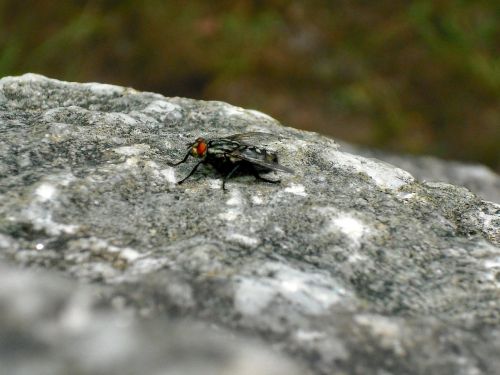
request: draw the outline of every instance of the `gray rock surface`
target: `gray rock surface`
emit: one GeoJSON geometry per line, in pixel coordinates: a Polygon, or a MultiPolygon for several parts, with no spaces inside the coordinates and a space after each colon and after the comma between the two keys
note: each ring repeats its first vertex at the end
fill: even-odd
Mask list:
{"type": "Polygon", "coordinates": [[[465,186],[479,196],[485,199],[496,203],[500,203],[500,176],[487,166],[479,164],[443,160],[430,156],[423,156],[401,155],[374,149],[365,148],[343,142],[339,142],[343,151],[359,154],[371,158],[376,158],[392,164],[409,172],[417,179],[421,181],[446,182],[451,184],[465,186]]]}
{"type": "Polygon", "coordinates": [[[410,173],[386,163],[341,151],[333,140],[318,135],[283,127],[269,116],[223,103],[174,98],[109,85],[68,83],[30,74],[0,79],[0,314],[0,359],[11,374],[31,374],[36,366],[47,373],[133,373],[139,368],[142,373],[299,374],[500,374],[500,205],[483,200],[465,188],[444,183],[419,183],[410,173]],[[185,152],[185,144],[199,136],[213,137],[247,131],[264,131],[279,134],[279,140],[267,145],[279,153],[282,164],[296,170],[295,175],[281,175],[281,184],[270,184],[245,176],[230,180],[224,193],[218,175],[205,168],[181,186],[174,183],[189,172],[192,163],[173,168],[167,165],[185,152]]]}
{"type": "Polygon", "coordinates": [[[255,369],[256,373],[270,375],[297,375],[301,373],[291,362],[251,341],[239,339],[219,328],[196,322],[171,322],[166,317],[140,321],[134,318],[134,310],[125,308],[125,299],[117,295],[110,303],[120,312],[107,309],[97,304],[99,287],[83,287],[70,280],[38,271],[33,272],[2,266],[0,270],[0,309],[2,320],[0,326],[0,361],[2,374],[29,374],[46,375],[73,374],[148,374],[183,375],[206,374],[212,375],[227,374],[247,375],[249,367],[255,369]]]}

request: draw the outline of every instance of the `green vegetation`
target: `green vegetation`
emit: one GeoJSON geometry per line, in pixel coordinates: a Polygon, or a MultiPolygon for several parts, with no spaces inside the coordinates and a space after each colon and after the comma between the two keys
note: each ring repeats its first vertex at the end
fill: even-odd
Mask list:
{"type": "Polygon", "coordinates": [[[500,3],[496,1],[437,0],[403,1],[285,1],[273,0],[264,2],[247,0],[219,1],[81,1],[54,2],[45,0],[21,1],[0,1],[0,76],[36,72],[60,79],[79,81],[99,81],[124,85],[165,94],[227,101],[240,106],[256,108],[272,115],[287,125],[317,131],[350,141],[402,152],[431,153],[441,157],[481,161],[500,171],[500,3]]]}

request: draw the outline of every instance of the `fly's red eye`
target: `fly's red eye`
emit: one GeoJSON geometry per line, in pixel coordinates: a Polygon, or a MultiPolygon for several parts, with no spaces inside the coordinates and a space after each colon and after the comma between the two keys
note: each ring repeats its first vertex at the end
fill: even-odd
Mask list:
{"type": "Polygon", "coordinates": [[[199,142],[197,146],[197,152],[198,156],[204,156],[205,152],[206,154],[207,146],[205,142],[199,142]]]}

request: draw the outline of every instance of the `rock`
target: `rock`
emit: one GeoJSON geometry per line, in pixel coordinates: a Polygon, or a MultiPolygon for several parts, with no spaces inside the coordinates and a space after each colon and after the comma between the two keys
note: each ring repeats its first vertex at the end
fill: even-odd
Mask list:
{"type": "Polygon", "coordinates": [[[0,266],[0,310],[2,314],[2,322],[0,326],[0,358],[2,365],[2,374],[39,374],[43,375],[74,374],[189,374],[233,374],[248,375],[248,368],[253,368],[258,374],[301,374],[290,362],[249,340],[242,340],[221,329],[198,322],[191,323],[170,321],[160,317],[147,321],[137,321],[132,310],[127,311],[124,298],[117,296],[110,302],[120,311],[107,310],[95,304],[98,287],[91,288],[78,285],[70,280],[40,271],[32,272],[0,266]]]}
{"type": "Polygon", "coordinates": [[[400,155],[373,149],[369,149],[341,142],[341,148],[351,153],[359,154],[371,158],[376,158],[385,161],[408,171],[417,179],[423,181],[445,182],[451,184],[465,186],[473,192],[483,198],[496,203],[500,203],[500,176],[486,166],[479,164],[443,160],[430,156],[422,156],[400,155]]]}
{"type": "Polygon", "coordinates": [[[0,79],[0,252],[3,264],[0,304],[2,338],[0,358],[7,358],[10,373],[33,373],[32,363],[51,373],[93,373],[134,372],[136,362],[144,373],[210,373],[192,363],[208,362],[213,373],[250,374],[284,373],[339,374],[498,374],[500,368],[500,205],[483,200],[465,188],[444,183],[418,182],[410,173],[383,162],[342,151],[333,140],[315,134],[283,127],[269,116],[223,103],[174,98],[109,85],[66,83],[31,74],[0,79]],[[266,146],[278,152],[282,164],[295,170],[295,175],[279,174],[281,184],[269,184],[245,175],[228,180],[226,193],[217,174],[205,167],[181,186],[174,183],[189,172],[195,161],[172,168],[167,164],[184,156],[186,144],[199,136],[214,137],[248,131],[266,131],[280,136],[266,146]],[[17,289],[10,287],[19,278],[29,279],[17,289]],[[121,362],[114,371],[109,363],[121,362]],[[213,341],[214,329],[222,332],[213,341]]]}

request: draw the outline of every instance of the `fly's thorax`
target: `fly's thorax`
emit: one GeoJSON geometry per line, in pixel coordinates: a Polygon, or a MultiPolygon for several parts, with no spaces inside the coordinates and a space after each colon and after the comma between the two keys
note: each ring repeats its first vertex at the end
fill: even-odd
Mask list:
{"type": "Polygon", "coordinates": [[[245,148],[246,147],[236,142],[224,139],[217,139],[209,141],[208,146],[208,153],[214,155],[224,154],[228,154],[233,152],[239,149],[245,148]]]}

